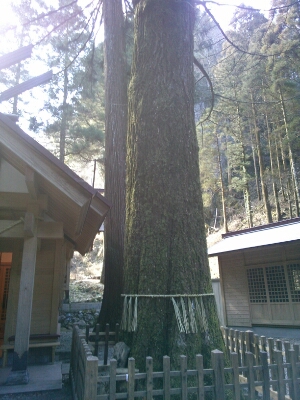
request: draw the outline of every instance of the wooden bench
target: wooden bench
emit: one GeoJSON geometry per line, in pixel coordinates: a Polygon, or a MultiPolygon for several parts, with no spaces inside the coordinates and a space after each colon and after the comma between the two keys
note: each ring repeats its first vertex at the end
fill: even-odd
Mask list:
{"type": "MultiPolygon", "coordinates": [[[[30,335],[30,337],[29,348],[33,348],[52,347],[51,360],[53,364],[55,360],[55,353],[56,347],[60,345],[59,339],[60,335],[56,334],[55,335],[43,334],[32,334],[34,335],[30,335]]],[[[7,362],[7,354],[8,350],[14,349],[14,345],[13,343],[15,338],[16,337],[12,336],[8,338],[9,343],[8,344],[4,344],[0,347],[3,351],[2,367],[4,368],[6,366],[7,362]]]]}

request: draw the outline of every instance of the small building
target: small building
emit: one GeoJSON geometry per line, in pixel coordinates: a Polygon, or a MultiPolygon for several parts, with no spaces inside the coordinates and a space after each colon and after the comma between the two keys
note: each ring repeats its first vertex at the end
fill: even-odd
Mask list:
{"type": "Polygon", "coordinates": [[[70,261],[75,249],[83,255],[90,250],[94,239],[109,209],[109,205],[102,195],[85,182],[65,165],[18,127],[8,116],[0,114],[0,338],[3,348],[13,345],[13,371],[22,372],[12,383],[26,383],[26,374],[29,344],[37,341],[48,342],[55,339],[58,333],[58,318],[59,308],[64,295],[65,284],[68,280],[70,261]]]}
{"type": "Polygon", "coordinates": [[[300,218],[296,218],[279,222],[222,235],[222,240],[208,249],[209,257],[218,256],[220,281],[223,303],[224,318],[226,326],[249,327],[257,325],[280,326],[300,326],[300,218]]]}

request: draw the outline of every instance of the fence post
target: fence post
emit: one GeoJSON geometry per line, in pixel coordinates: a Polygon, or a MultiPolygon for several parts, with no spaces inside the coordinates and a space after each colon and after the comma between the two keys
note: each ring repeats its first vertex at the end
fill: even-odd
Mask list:
{"type": "Polygon", "coordinates": [[[266,352],[267,350],[267,343],[266,338],[265,336],[261,336],[261,351],[266,352]]]}
{"type": "Polygon", "coordinates": [[[85,339],[88,344],[89,341],[89,333],[90,327],[87,323],[86,328],[86,332],[85,339]]]}
{"type": "Polygon", "coordinates": [[[109,324],[106,324],[105,331],[105,337],[104,354],[104,365],[107,365],[108,357],[108,347],[109,335],[109,331],[110,327],[109,324]]]}
{"type": "MultiPolygon", "coordinates": [[[[283,344],[285,357],[286,363],[290,364],[291,362],[290,357],[290,353],[289,351],[291,347],[291,345],[289,341],[284,341],[283,344]]],[[[288,379],[292,379],[292,373],[291,368],[287,368],[287,375],[288,379]]],[[[288,385],[289,389],[289,393],[293,392],[292,391],[292,384],[289,383],[288,385]]]]}
{"type": "Polygon", "coordinates": [[[153,361],[152,357],[147,357],[146,360],[146,384],[147,396],[147,400],[152,400],[153,398],[153,361]]]}
{"type": "Polygon", "coordinates": [[[95,340],[94,355],[97,356],[98,356],[98,351],[99,341],[99,337],[100,325],[98,324],[97,323],[96,328],[95,340]]]}
{"type": "Polygon", "coordinates": [[[217,350],[213,350],[211,353],[211,358],[212,368],[214,371],[214,380],[215,394],[215,398],[219,400],[225,400],[225,389],[224,368],[224,355],[221,351],[217,350]]]}
{"type": "Polygon", "coordinates": [[[239,331],[237,330],[234,331],[235,343],[235,352],[237,353],[238,357],[238,365],[241,366],[241,357],[240,344],[239,331]]]}
{"type": "Polygon", "coordinates": [[[187,400],[187,357],[183,355],[181,355],[180,358],[180,366],[181,384],[181,400],[187,400]]]}
{"type": "Polygon", "coordinates": [[[199,354],[197,355],[196,356],[196,361],[197,377],[198,395],[198,400],[203,400],[205,399],[204,388],[204,375],[203,360],[203,356],[199,354]]]}
{"type": "Polygon", "coordinates": [[[116,398],[116,376],[117,362],[115,359],[111,359],[110,362],[109,377],[110,375],[109,386],[109,399],[111,400],[115,400],[116,398]]]}
{"type": "Polygon", "coordinates": [[[164,396],[164,400],[169,400],[170,398],[170,357],[166,356],[164,356],[163,359],[163,380],[164,396]]]}
{"type": "Polygon", "coordinates": [[[296,355],[296,362],[299,362],[299,344],[294,344],[293,347],[294,350],[296,355]]]}
{"type": "Polygon", "coordinates": [[[134,400],[135,379],[135,359],[133,358],[129,358],[128,361],[128,400],[134,400]]]}
{"type": "Polygon", "coordinates": [[[97,394],[97,387],[98,365],[98,358],[93,356],[88,356],[86,359],[85,373],[84,382],[84,395],[83,400],[96,400],[97,394]]]}
{"type": "Polygon", "coordinates": [[[275,361],[277,365],[277,380],[278,384],[277,386],[278,400],[285,400],[285,391],[284,376],[283,361],[282,352],[279,350],[275,350],[274,353],[275,361]]]}
{"type": "Polygon", "coordinates": [[[266,351],[261,351],[260,354],[260,358],[262,366],[262,379],[263,385],[262,383],[263,395],[263,399],[266,400],[270,400],[270,380],[268,362],[268,355],[266,351]]]}
{"type": "Polygon", "coordinates": [[[277,339],[276,342],[276,349],[280,351],[282,351],[283,347],[282,345],[282,341],[279,339],[277,339]]]}
{"type": "MultiPolygon", "coordinates": [[[[274,353],[274,339],[272,338],[268,338],[267,340],[268,344],[269,356],[269,364],[275,364],[274,353]]],[[[271,379],[273,380],[277,380],[277,373],[275,369],[271,369],[271,379]]],[[[272,388],[276,391],[277,387],[277,384],[272,384],[272,388]]]]}
{"type": "Polygon", "coordinates": [[[115,330],[115,344],[119,342],[119,331],[120,327],[119,323],[116,323],[115,330]]]}
{"type": "Polygon", "coordinates": [[[238,354],[233,352],[230,355],[231,365],[233,372],[233,377],[234,397],[232,397],[236,400],[240,400],[240,388],[239,375],[239,371],[238,366],[239,368],[239,363],[238,354]]]}
{"type": "Polygon", "coordinates": [[[245,364],[245,354],[246,350],[245,341],[245,333],[244,331],[240,331],[241,348],[241,366],[245,366],[246,362],[245,364]]]}
{"type": "Polygon", "coordinates": [[[249,330],[248,329],[245,333],[246,345],[246,351],[254,354],[254,332],[249,330]]]}
{"type": "Polygon", "coordinates": [[[224,338],[226,350],[228,353],[228,354],[230,353],[229,346],[229,338],[228,340],[229,332],[229,328],[226,328],[225,326],[224,331],[224,338]]]}
{"type": "Polygon", "coordinates": [[[233,352],[235,351],[234,338],[234,329],[230,329],[229,332],[229,353],[233,352]]]}
{"type": "Polygon", "coordinates": [[[247,351],[246,354],[246,363],[248,368],[247,375],[248,389],[249,391],[248,396],[249,400],[255,400],[255,387],[254,368],[254,356],[252,352],[247,351]]]}
{"type": "Polygon", "coordinates": [[[292,383],[290,386],[290,396],[293,400],[297,400],[300,398],[300,394],[299,385],[297,378],[298,377],[297,364],[296,366],[297,361],[296,354],[295,350],[289,350],[291,349],[288,350],[289,354],[289,361],[291,365],[291,369],[290,373],[292,381],[292,383]]]}

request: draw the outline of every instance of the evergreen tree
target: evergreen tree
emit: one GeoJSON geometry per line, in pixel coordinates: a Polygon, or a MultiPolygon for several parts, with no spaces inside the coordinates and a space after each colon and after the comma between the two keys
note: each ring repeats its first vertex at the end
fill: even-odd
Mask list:
{"type": "Polygon", "coordinates": [[[178,366],[180,354],[188,354],[191,364],[197,351],[203,354],[206,363],[210,357],[210,350],[217,347],[224,348],[213,296],[203,296],[207,325],[202,321],[201,333],[183,333],[179,331],[171,300],[164,295],[212,293],[206,249],[205,229],[199,177],[198,150],[194,118],[193,36],[195,1],[181,2],[174,0],[163,2],[159,0],[135,0],[135,42],[132,73],[129,89],[129,113],[127,151],[127,179],[125,257],[125,292],[128,296],[137,294],[151,297],[138,297],[137,330],[128,334],[126,341],[130,346],[132,356],[136,358],[137,368],[144,368],[145,356],[154,356],[154,368],[162,368],[162,355],[169,354],[174,366],[178,366]],[[162,296],[152,298],[151,294],[162,296]]]}

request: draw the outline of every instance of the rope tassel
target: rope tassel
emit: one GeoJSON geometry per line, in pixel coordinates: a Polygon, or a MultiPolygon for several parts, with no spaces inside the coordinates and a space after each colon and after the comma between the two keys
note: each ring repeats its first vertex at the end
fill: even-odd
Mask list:
{"type": "Polygon", "coordinates": [[[172,296],[172,301],[176,318],[178,326],[179,332],[185,332],[180,310],[174,298],[172,296]]]}
{"type": "Polygon", "coordinates": [[[197,333],[198,331],[197,325],[199,325],[201,331],[205,333],[205,337],[206,341],[210,341],[208,330],[208,322],[205,309],[203,302],[203,298],[209,296],[214,296],[213,292],[206,294],[184,294],[180,295],[176,294],[172,295],[147,295],[142,294],[128,295],[123,294],[120,296],[124,297],[121,326],[121,329],[128,332],[134,332],[137,330],[138,316],[138,297],[151,298],[171,298],[179,331],[179,332],[188,334],[189,333],[197,333]]]}

